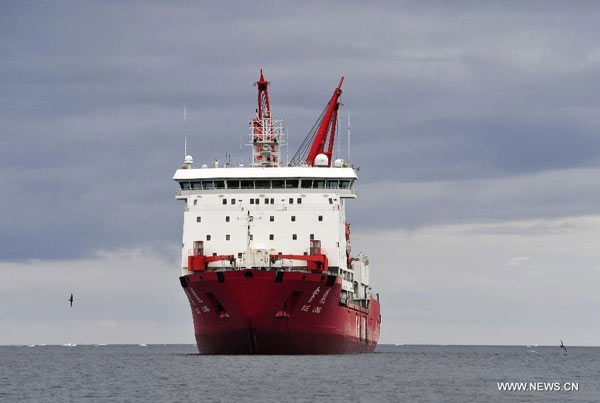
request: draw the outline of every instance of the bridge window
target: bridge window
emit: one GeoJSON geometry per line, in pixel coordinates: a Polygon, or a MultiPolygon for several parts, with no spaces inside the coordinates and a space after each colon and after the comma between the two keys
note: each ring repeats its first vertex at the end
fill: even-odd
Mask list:
{"type": "Polygon", "coordinates": [[[241,180],[241,189],[254,189],[254,181],[250,180],[241,180]]]}
{"type": "Polygon", "coordinates": [[[292,234],[292,238],[293,240],[297,240],[297,234],[292,234]]]}
{"type": "Polygon", "coordinates": [[[228,180],[227,183],[227,188],[230,189],[239,189],[240,187],[240,181],[238,180],[228,180]]]}
{"type": "Polygon", "coordinates": [[[280,189],[285,187],[285,181],[283,180],[272,180],[272,188],[275,189],[280,189]]]}
{"type": "Polygon", "coordinates": [[[301,182],[301,188],[312,188],[312,180],[304,179],[301,182]]]}
{"type": "Polygon", "coordinates": [[[189,190],[190,188],[190,183],[188,182],[180,182],[180,186],[182,190],[189,190]]]}
{"type": "Polygon", "coordinates": [[[225,182],[223,181],[214,181],[214,187],[217,189],[224,189],[225,187],[225,182]]]}
{"type": "Polygon", "coordinates": [[[325,181],[323,180],[314,180],[313,184],[313,188],[317,188],[321,189],[325,188],[325,181]]]}
{"type": "Polygon", "coordinates": [[[256,180],[255,183],[255,188],[258,189],[270,189],[270,180],[256,180]]]}
{"type": "Polygon", "coordinates": [[[206,240],[209,241],[211,240],[211,235],[206,235],[206,240]]]}
{"type": "Polygon", "coordinates": [[[288,179],[287,178],[285,187],[288,188],[298,188],[299,180],[295,179],[294,180],[290,179],[288,179]]]}
{"type": "Polygon", "coordinates": [[[202,181],[202,188],[205,190],[212,190],[214,189],[214,185],[213,181],[202,181]]]}
{"type": "Polygon", "coordinates": [[[274,234],[270,234],[269,237],[270,240],[274,240],[274,234]]]}
{"type": "Polygon", "coordinates": [[[229,241],[230,240],[230,236],[228,233],[226,236],[226,241],[229,241]]]}
{"type": "Polygon", "coordinates": [[[350,188],[350,181],[348,180],[341,180],[339,184],[339,187],[343,189],[347,189],[350,188]]]}
{"type": "Polygon", "coordinates": [[[196,221],[197,223],[201,222],[201,217],[199,216],[196,217],[196,221]]]}
{"type": "Polygon", "coordinates": [[[192,182],[191,185],[192,189],[196,190],[200,190],[202,189],[201,184],[201,182],[192,182]]]}
{"type": "Polygon", "coordinates": [[[336,180],[328,180],[327,183],[327,188],[332,189],[337,189],[338,187],[338,181],[336,180]]]}

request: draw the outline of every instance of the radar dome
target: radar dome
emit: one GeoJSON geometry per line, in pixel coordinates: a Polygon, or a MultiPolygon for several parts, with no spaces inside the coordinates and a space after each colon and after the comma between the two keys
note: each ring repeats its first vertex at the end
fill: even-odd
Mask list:
{"type": "Polygon", "coordinates": [[[343,167],[343,163],[344,163],[343,159],[336,159],[334,162],[334,167],[339,168],[343,167]]]}
{"type": "Polygon", "coordinates": [[[328,157],[324,154],[321,153],[316,156],[314,160],[314,165],[318,167],[327,167],[329,164],[328,157]]]}
{"type": "Polygon", "coordinates": [[[190,155],[186,155],[184,161],[185,164],[189,164],[189,165],[193,164],[193,157],[190,155]]]}

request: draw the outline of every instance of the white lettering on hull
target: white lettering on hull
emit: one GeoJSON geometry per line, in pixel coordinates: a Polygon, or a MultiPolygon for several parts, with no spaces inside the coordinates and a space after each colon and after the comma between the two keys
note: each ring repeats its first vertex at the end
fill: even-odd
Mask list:
{"type": "Polygon", "coordinates": [[[316,295],[318,295],[319,291],[320,291],[320,287],[317,287],[314,291],[311,296],[308,300],[307,302],[310,303],[312,302],[316,295]]]}

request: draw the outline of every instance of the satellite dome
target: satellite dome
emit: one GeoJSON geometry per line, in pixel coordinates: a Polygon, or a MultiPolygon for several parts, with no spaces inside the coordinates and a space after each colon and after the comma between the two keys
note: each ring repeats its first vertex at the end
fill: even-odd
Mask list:
{"type": "Polygon", "coordinates": [[[336,159],[334,162],[334,167],[339,168],[343,167],[343,163],[344,163],[343,159],[336,159]]]}
{"type": "Polygon", "coordinates": [[[186,155],[184,161],[185,164],[189,164],[189,165],[193,164],[193,157],[190,155],[186,155]]]}
{"type": "Polygon", "coordinates": [[[318,167],[327,167],[329,164],[328,157],[324,154],[321,153],[316,156],[314,160],[314,165],[318,167]]]}

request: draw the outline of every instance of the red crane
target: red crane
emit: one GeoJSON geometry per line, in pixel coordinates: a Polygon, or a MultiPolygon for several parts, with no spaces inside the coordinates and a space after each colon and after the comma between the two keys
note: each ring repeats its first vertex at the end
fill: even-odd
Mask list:
{"type": "Polygon", "coordinates": [[[271,261],[274,262],[280,259],[299,260],[307,262],[307,269],[316,272],[327,272],[329,267],[327,257],[322,253],[321,248],[321,240],[311,240],[310,242],[309,255],[277,254],[278,255],[272,254],[270,256],[271,261]]]}
{"type": "Polygon", "coordinates": [[[234,255],[227,255],[205,256],[204,251],[203,241],[194,241],[193,254],[188,257],[188,271],[207,271],[209,263],[217,261],[222,261],[227,260],[233,266],[235,263],[235,259],[234,255]]]}
{"type": "Polygon", "coordinates": [[[292,164],[296,165],[304,162],[310,166],[314,166],[315,157],[320,154],[325,154],[328,158],[328,166],[331,166],[334,141],[336,133],[337,117],[340,104],[339,99],[342,93],[341,87],[344,79],[342,76],[338,86],[334,91],[333,95],[313,127],[305,139],[292,159],[292,164]]]}

